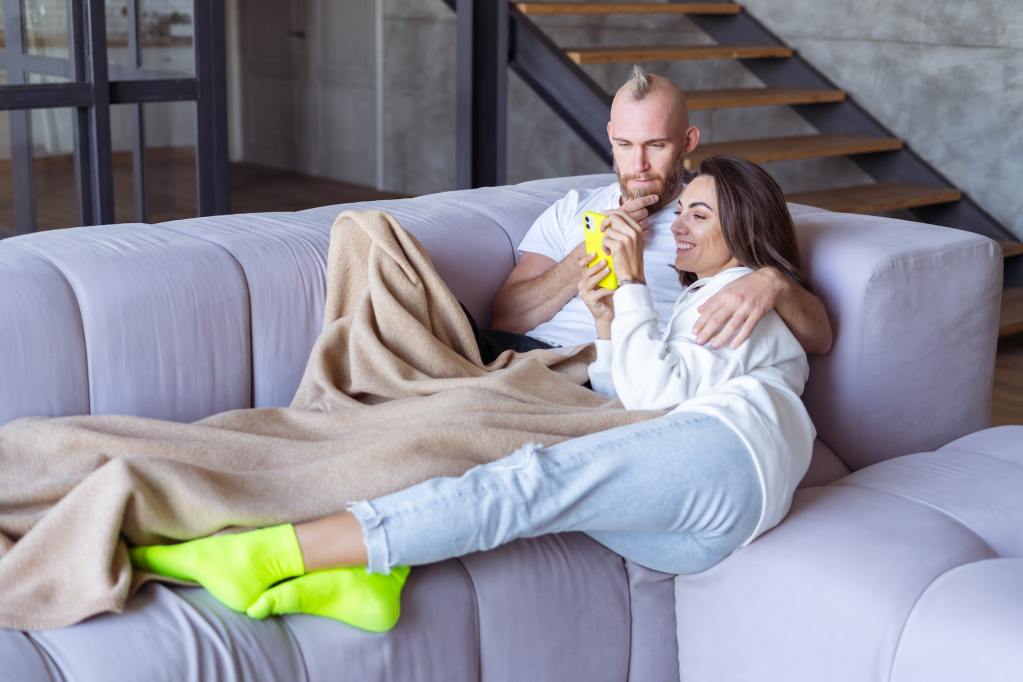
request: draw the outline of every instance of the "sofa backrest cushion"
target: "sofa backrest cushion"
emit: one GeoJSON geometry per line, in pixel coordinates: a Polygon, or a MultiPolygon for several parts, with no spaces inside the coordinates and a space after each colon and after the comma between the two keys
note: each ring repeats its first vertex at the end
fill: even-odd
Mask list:
{"type": "MultiPolygon", "coordinates": [[[[387,209],[425,245],[442,276],[482,326],[488,324],[490,301],[515,263],[515,248],[534,219],[570,187],[598,187],[614,179],[610,175],[532,181],[521,185],[450,192],[411,199],[323,207],[295,213],[242,214],[176,221],[155,226],[130,224],[45,232],[0,242],[0,314],[6,334],[0,336],[0,424],[20,416],[89,413],[118,413],[187,421],[228,409],[288,405],[321,324],[327,243],[333,218],[343,209],[387,209]]],[[[1000,290],[1001,261],[995,243],[974,234],[891,219],[835,214],[793,205],[805,268],[831,315],[837,337],[831,354],[811,358],[811,377],[804,397],[823,440],[853,469],[906,452],[931,449],[987,424],[1000,290]]]]}
{"type": "Polygon", "coordinates": [[[930,450],[988,425],[1001,293],[1002,259],[996,242],[973,233],[883,217],[817,212],[794,216],[805,270],[830,314],[835,340],[830,354],[810,357],[811,375],[803,397],[821,437],[853,470],[902,454],[930,450]]]}
{"type": "MultiPolygon", "coordinates": [[[[5,333],[0,354],[18,366],[13,375],[4,373],[0,416],[5,420],[26,414],[125,413],[189,421],[248,403],[250,396],[249,306],[244,281],[237,263],[229,254],[200,240],[139,223],[36,233],[3,241],[0,250],[8,258],[21,259],[36,272],[35,287],[22,298],[11,298],[9,289],[4,288],[4,328],[14,330],[13,340],[5,333]]],[[[8,280],[20,280],[25,270],[21,267],[0,276],[8,280]]]]}

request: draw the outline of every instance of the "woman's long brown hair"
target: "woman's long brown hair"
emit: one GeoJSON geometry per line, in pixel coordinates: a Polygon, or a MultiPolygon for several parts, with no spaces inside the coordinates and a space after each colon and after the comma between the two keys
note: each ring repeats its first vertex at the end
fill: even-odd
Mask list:
{"type": "MultiPolygon", "coordinates": [[[[695,177],[705,175],[714,178],[718,207],[718,214],[724,240],[732,255],[745,266],[751,268],[774,267],[806,289],[811,290],[810,284],[800,272],[800,261],[793,223],[782,191],[773,178],[759,166],[745,159],[732,156],[713,156],[702,161],[695,177]]],[[[688,284],[695,280],[693,273],[683,273],[683,282],[688,284]]]]}

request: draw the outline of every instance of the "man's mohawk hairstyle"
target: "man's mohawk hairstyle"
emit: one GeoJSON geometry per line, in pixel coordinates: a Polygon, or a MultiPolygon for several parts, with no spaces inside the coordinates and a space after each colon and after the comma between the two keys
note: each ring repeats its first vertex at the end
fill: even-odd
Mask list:
{"type": "Polygon", "coordinates": [[[630,88],[630,94],[633,100],[641,100],[647,95],[651,87],[651,81],[649,76],[643,68],[639,65],[634,65],[630,76],[626,83],[630,88]]]}

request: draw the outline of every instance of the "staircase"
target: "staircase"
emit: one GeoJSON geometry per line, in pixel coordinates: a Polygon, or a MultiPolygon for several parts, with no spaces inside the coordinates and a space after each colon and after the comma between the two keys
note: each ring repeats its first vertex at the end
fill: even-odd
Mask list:
{"type": "Polygon", "coordinates": [[[789,105],[817,130],[817,134],[701,143],[685,164],[693,170],[703,158],[718,154],[735,154],[759,163],[846,156],[876,181],[870,184],[789,194],[788,200],[836,211],[872,214],[906,210],[922,221],[974,231],[999,241],[1006,263],[1000,336],[1023,332],[1023,247],[1008,230],[903,143],[873,117],[734,2],[521,2],[505,6],[502,0],[444,0],[459,13],[459,150],[460,182],[469,187],[503,181],[506,72],[511,67],[580,137],[594,152],[611,162],[605,129],[611,97],[580,67],[595,64],[738,59],[765,87],[686,91],[690,110],[789,105]],[[545,17],[572,15],[603,16],[652,15],[684,15],[717,43],[712,45],[557,46],[539,28],[545,17]],[[489,166],[490,174],[474,171],[489,166]]]}

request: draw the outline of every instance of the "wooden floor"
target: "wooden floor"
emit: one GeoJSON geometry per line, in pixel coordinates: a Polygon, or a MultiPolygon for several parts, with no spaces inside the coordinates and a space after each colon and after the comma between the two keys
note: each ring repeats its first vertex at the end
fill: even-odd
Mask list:
{"type": "MultiPolygon", "coordinates": [[[[231,210],[235,213],[299,210],[318,206],[374,199],[395,198],[400,195],[317,177],[245,163],[231,164],[231,210]]],[[[190,151],[159,150],[150,157],[148,184],[150,195],[150,223],[196,215],[194,156],[190,151]]],[[[46,229],[77,224],[71,157],[51,157],[37,162],[35,178],[40,226],[46,229]]],[[[993,425],[1023,424],[1023,333],[1000,340],[996,364],[992,412],[993,425]]],[[[119,221],[134,221],[134,212],[131,186],[131,157],[126,154],[114,154],[116,215],[119,221]]],[[[10,166],[0,163],[0,230],[10,227],[10,166]]]]}
{"type": "Polygon", "coordinates": [[[995,378],[992,407],[992,425],[1023,424],[1023,333],[1001,339],[999,344],[996,362],[995,378]]]}
{"type": "MultiPolygon", "coordinates": [[[[397,198],[403,196],[360,186],[247,163],[232,163],[230,170],[230,200],[232,213],[300,210],[324,205],[374,199],[397,198]]],[[[195,216],[197,212],[195,157],[191,149],[147,149],[148,222],[153,223],[195,216]]],[[[55,155],[36,159],[33,165],[38,229],[43,230],[79,225],[72,157],[68,155],[55,155]]],[[[136,220],[133,192],[131,152],[115,152],[113,156],[115,215],[116,222],[132,222],[136,220]]],[[[0,232],[13,232],[12,191],[10,161],[0,161],[0,232]]]]}
{"type": "Polygon", "coordinates": [[[369,200],[399,198],[406,196],[333,180],[303,175],[295,172],[270,168],[246,163],[231,164],[231,213],[243,213],[267,211],[295,211],[319,206],[369,200]]]}

